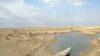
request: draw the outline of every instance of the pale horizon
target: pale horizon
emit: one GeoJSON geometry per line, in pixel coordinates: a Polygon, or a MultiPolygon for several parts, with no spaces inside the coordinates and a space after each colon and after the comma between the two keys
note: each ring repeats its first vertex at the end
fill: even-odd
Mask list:
{"type": "Polygon", "coordinates": [[[28,27],[41,26],[65,26],[70,25],[68,26],[73,25],[100,25],[100,0],[0,0],[0,27],[25,27],[23,26],[27,27],[30,26],[28,27]]]}

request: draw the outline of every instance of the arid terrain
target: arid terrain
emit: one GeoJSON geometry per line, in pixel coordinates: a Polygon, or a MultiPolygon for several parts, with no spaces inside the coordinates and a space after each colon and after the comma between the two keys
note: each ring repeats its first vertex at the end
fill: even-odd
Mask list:
{"type": "MultiPolygon", "coordinates": [[[[40,28],[1,28],[0,31],[0,56],[40,56],[38,55],[47,56],[53,56],[52,51],[50,48],[50,46],[53,42],[57,41],[56,40],[52,34],[61,34],[71,32],[78,31],[83,34],[90,35],[95,35],[95,34],[100,32],[100,27],[94,26],[87,26],[89,27],[85,26],[68,26],[70,27],[66,26],[68,27],[48,27],[42,28],[44,27],[40,28]]],[[[100,44],[99,46],[100,42],[100,39],[97,40],[93,40],[92,42],[93,50],[92,48],[90,52],[89,50],[87,55],[84,54],[86,53],[84,53],[80,56],[100,56],[100,44]]]]}
{"type": "Polygon", "coordinates": [[[0,43],[0,56],[28,56],[28,55],[32,56],[36,56],[41,55],[41,53],[38,53],[38,50],[40,52],[44,52],[42,54],[44,53],[47,53],[46,55],[42,55],[45,56],[49,55],[47,54],[49,53],[47,52],[48,50],[49,49],[45,49],[49,46],[51,46],[49,45],[53,43],[54,40],[55,42],[55,40],[54,36],[46,35],[37,35],[33,36],[29,34],[25,33],[27,34],[19,33],[17,32],[19,31],[14,31],[10,29],[11,30],[7,29],[5,30],[1,30],[0,43]]]}

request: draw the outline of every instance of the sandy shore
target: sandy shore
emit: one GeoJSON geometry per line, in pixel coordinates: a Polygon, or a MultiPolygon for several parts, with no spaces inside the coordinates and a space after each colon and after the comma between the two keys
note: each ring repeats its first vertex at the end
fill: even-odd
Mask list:
{"type": "Polygon", "coordinates": [[[82,56],[100,56],[100,38],[96,39],[95,38],[92,42],[91,40],[92,49],[84,52],[79,55],[82,56]]]}
{"type": "Polygon", "coordinates": [[[81,34],[86,35],[96,35],[96,33],[91,31],[81,31],[81,34]]]}
{"type": "MultiPolygon", "coordinates": [[[[48,56],[46,55],[51,56],[49,55],[53,56],[51,52],[53,51],[50,52],[50,50],[48,50],[48,45],[49,47],[51,43],[52,45],[52,42],[56,41],[55,40],[54,36],[50,36],[53,34],[60,34],[67,33],[75,31],[81,32],[82,34],[91,35],[96,35],[97,30],[99,33],[100,31],[100,27],[86,27],[88,26],[81,27],[77,26],[73,27],[73,26],[71,27],[60,27],[62,28],[57,27],[47,28],[49,27],[45,28],[40,29],[42,28],[40,28],[36,29],[38,28],[34,29],[33,28],[29,29],[31,28],[27,29],[26,28],[24,29],[25,28],[19,29],[21,28],[17,29],[12,29],[14,28],[10,29],[12,28],[6,29],[0,29],[0,56],[33,56],[31,55],[37,56],[41,54],[43,56],[48,56]],[[45,55],[42,53],[46,53],[45,55]],[[40,54],[37,54],[38,53],[40,54]]],[[[98,46],[100,43],[98,45],[98,42],[94,41],[92,42],[94,43],[96,42],[97,44],[95,45],[91,44],[93,45],[93,49],[90,50],[92,51],[89,51],[85,53],[84,53],[81,55],[79,56],[98,56],[98,55],[100,56],[98,53],[99,52],[100,54],[100,48],[98,46]]]]}

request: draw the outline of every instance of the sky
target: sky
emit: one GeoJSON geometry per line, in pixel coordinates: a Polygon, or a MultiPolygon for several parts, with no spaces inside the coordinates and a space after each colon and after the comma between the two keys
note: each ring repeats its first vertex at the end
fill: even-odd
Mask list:
{"type": "Polygon", "coordinates": [[[60,26],[75,25],[100,25],[100,0],[0,0],[0,27],[17,27],[32,26],[60,26]]]}

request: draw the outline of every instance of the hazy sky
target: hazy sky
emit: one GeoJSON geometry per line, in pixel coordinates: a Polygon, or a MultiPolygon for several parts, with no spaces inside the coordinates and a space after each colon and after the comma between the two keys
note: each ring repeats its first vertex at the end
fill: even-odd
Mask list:
{"type": "Polygon", "coordinates": [[[11,26],[52,26],[67,25],[100,25],[100,0],[0,0],[0,27],[11,26]]]}

